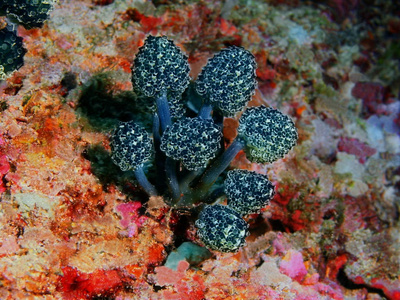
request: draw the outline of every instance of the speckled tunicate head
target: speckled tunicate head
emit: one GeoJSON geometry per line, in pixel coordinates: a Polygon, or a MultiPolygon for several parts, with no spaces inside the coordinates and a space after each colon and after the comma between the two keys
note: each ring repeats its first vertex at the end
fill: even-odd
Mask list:
{"type": "Polygon", "coordinates": [[[171,116],[172,118],[177,119],[178,119],[184,116],[186,112],[186,109],[185,102],[182,97],[182,93],[181,92],[173,91],[169,90],[167,93],[167,99],[171,116]]]}
{"type": "Polygon", "coordinates": [[[200,168],[206,167],[209,160],[214,158],[218,149],[220,148],[221,132],[220,128],[211,119],[191,118],[182,118],[168,127],[162,135],[160,149],[166,153],[166,155],[176,160],[181,160],[184,166],[189,170],[196,170],[200,168]]]}
{"type": "Polygon", "coordinates": [[[197,229],[197,233],[201,241],[210,249],[222,252],[235,252],[245,244],[245,239],[248,234],[248,225],[236,211],[224,205],[217,204],[215,205],[208,205],[203,209],[195,223],[197,229]]]}
{"type": "Polygon", "coordinates": [[[139,50],[136,56],[132,70],[132,81],[133,85],[148,97],[159,97],[169,90],[181,93],[187,88],[190,79],[189,74],[190,70],[186,55],[172,41],[165,37],[157,37],[149,35],[146,39],[143,46],[139,50]]]}
{"type": "Polygon", "coordinates": [[[120,123],[113,133],[110,144],[112,153],[111,157],[114,163],[120,167],[122,171],[131,170],[135,170],[143,165],[150,157],[152,153],[152,141],[145,129],[132,121],[120,123]]]}
{"type": "Polygon", "coordinates": [[[37,27],[42,27],[44,23],[48,18],[50,13],[54,6],[55,0],[7,0],[6,13],[9,18],[21,24],[26,28],[29,29],[37,27]]]}
{"type": "Polygon", "coordinates": [[[288,153],[296,143],[298,136],[296,128],[294,123],[288,116],[273,108],[262,106],[250,107],[244,112],[239,121],[238,134],[238,138],[242,139],[246,146],[244,150],[248,159],[253,162],[260,163],[271,163],[282,157],[288,153]]]}
{"type": "Polygon", "coordinates": [[[260,209],[268,205],[275,193],[273,184],[269,181],[267,176],[262,174],[246,170],[235,169],[228,172],[227,177],[224,183],[224,189],[228,199],[228,206],[236,211],[243,216],[253,213],[258,213],[260,209]]]}
{"type": "Polygon", "coordinates": [[[213,107],[221,111],[226,116],[232,116],[243,109],[254,93],[257,84],[255,71],[256,69],[256,64],[254,56],[248,51],[240,47],[232,46],[221,51],[208,61],[207,65],[203,68],[196,81],[196,89],[199,94],[207,96],[213,107]]]}
{"type": "Polygon", "coordinates": [[[23,57],[27,51],[23,46],[22,38],[16,35],[12,25],[10,25],[0,30],[0,80],[4,80],[10,73],[20,68],[24,64],[23,57]]]}

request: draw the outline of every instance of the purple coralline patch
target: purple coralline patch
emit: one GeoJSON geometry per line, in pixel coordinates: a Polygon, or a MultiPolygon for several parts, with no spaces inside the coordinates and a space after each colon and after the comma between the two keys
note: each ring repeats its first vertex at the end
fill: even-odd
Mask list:
{"type": "Polygon", "coordinates": [[[373,82],[357,82],[352,90],[352,94],[354,97],[362,99],[363,107],[367,115],[376,114],[385,114],[386,110],[384,104],[385,89],[381,84],[373,82]]]}
{"type": "Polygon", "coordinates": [[[0,194],[6,191],[6,188],[3,182],[2,181],[4,176],[9,172],[10,168],[10,166],[7,160],[7,159],[6,155],[1,155],[0,158],[0,194]]]}
{"type": "Polygon", "coordinates": [[[285,256],[284,257],[280,264],[280,270],[282,273],[287,275],[293,279],[301,283],[307,274],[307,270],[305,266],[303,261],[303,257],[301,253],[297,251],[293,250],[289,250],[285,256]]]}
{"type": "Polygon", "coordinates": [[[355,155],[359,160],[359,162],[363,164],[365,163],[367,158],[373,155],[377,152],[376,149],[373,148],[361,142],[357,139],[355,138],[341,137],[338,144],[338,150],[342,152],[346,152],[346,153],[355,155]]]}

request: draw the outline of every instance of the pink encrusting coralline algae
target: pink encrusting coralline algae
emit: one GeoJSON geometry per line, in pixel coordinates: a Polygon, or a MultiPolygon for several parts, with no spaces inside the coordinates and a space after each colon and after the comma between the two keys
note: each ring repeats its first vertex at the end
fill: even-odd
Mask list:
{"type": "Polygon", "coordinates": [[[116,211],[120,213],[122,218],[120,222],[121,225],[126,231],[127,236],[131,238],[137,235],[140,227],[145,223],[147,217],[139,214],[139,210],[143,205],[139,202],[130,202],[128,203],[121,203],[116,207],[116,211]]]}

